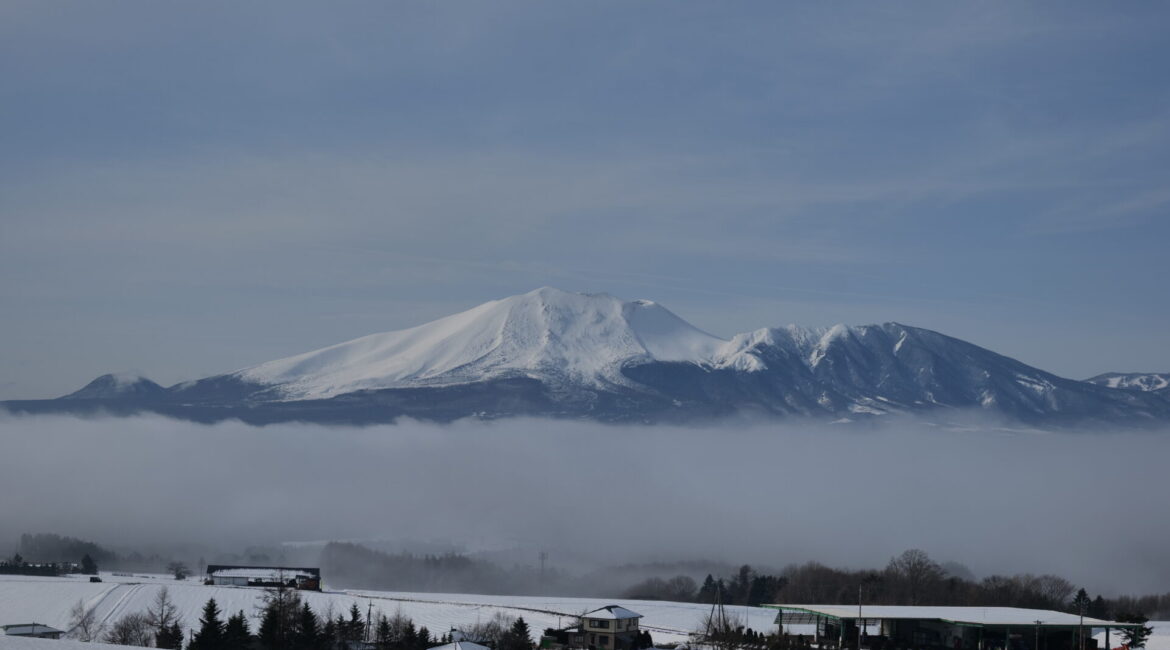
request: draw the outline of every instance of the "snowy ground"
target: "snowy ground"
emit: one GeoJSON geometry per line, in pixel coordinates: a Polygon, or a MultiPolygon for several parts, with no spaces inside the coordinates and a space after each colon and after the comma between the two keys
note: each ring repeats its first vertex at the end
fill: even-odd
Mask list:
{"type": "MultiPolygon", "coordinates": [[[[1150,638],[1145,645],[1146,650],[1170,650],[1170,621],[1152,621],[1146,624],[1153,628],[1153,632],[1150,638]]],[[[1121,647],[1121,643],[1118,633],[1112,632],[1110,640],[1110,645],[1114,648],[1121,647]]],[[[1095,635],[1100,647],[1104,648],[1104,633],[1095,635]]]]}
{"type": "MultiPolygon", "coordinates": [[[[534,632],[571,623],[574,616],[608,604],[619,604],[643,615],[642,624],[658,643],[682,642],[697,627],[710,606],[677,602],[553,597],[366,591],[362,590],[303,592],[302,596],[318,614],[330,612],[335,616],[356,604],[364,614],[371,605],[375,613],[391,615],[399,611],[437,635],[454,628],[491,619],[498,611],[511,616],[523,616],[534,632]]],[[[89,583],[87,575],[56,578],[0,575],[0,625],[35,622],[69,630],[71,607],[80,600],[95,613],[98,621],[108,624],[129,613],[145,611],[163,585],[167,587],[183,618],[184,627],[188,630],[197,625],[201,609],[209,598],[214,598],[225,613],[245,612],[255,629],[258,623],[257,613],[263,589],[243,587],[206,586],[195,580],[177,581],[168,576],[150,575],[118,576],[103,572],[101,583],[89,583]]],[[[774,631],[775,610],[749,607],[728,607],[728,613],[741,617],[753,630],[774,631]]],[[[1170,621],[1150,623],[1156,630],[1147,645],[1147,650],[1170,650],[1170,621]]],[[[0,636],[0,650],[41,650],[41,644],[32,645],[0,636]]],[[[1119,637],[1113,635],[1111,646],[1120,646],[1119,637]]],[[[62,646],[45,646],[45,650],[62,650],[62,646]]],[[[810,633],[802,627],[792,633],[810,633]]],[[[90,650],[98,650],[99,646],[86,645],[90,650]]]]}
{"type": "Polygon", "coordinates": [[[58,640],[31,638],[9,637],[0,634],[0,650],[124,650],[129,646],[114,645],[102,643],[88,643],[72,640],[58,640]]]}
{"type": "MultiPolygon", "coordinates": [[[[619,604],[643,615],[642,624],[657,642],[679,642],[698,627],[709,606],[690,603],[633,600],[364,591],[302,592],[303,596],[318,615],[330,611],[335,616],[356,604],[364,614],[372,604],[374,612],[391,615],[399,611],[436,634],[457,627],[491,619],[497,612],[524,617],[536,635],[545,628],[570,624],[575,615],[609,604],[619,604]]],[[[221,610],[229,614],[243,610],[255,628],[262,589],[244,587],[206,586],[195,580],[176,581],[167,576],[117,576],[103,572],[102,583],[90,583],[85,575],[51,578],[20,576],[0,576],[0,624],[35,622],[69,630],[71,607],[80,600],[95,613],[99,621],[108,624],[129,613],[144,611],[164,585],[182,614],[185,628],[196,626],[202,607],[209,598],[215,598],[221,610]]],[[[755,630],[772,630],[775,611],[762,608],[728,607],[729,614],[739,615],[755,630]]]]}

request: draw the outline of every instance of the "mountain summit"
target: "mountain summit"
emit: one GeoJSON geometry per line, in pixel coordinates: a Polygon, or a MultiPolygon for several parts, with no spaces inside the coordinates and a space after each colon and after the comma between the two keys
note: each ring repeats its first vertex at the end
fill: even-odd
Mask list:
{"type": "Polygon", "coordinates": [[[824,328],[774,327],[743,333],[726,340],[699,330],[660,305],[646,300],[624,301],[606,294],[578,294],[545,287],[492,302],[412,328],[372,335],[317,350],[166,388],[140,377],[103,376],[65,399],[2,403],[15,412],[155,412],[202,421],[237,418],[256,423],[299,421],[354,423],[388,422],[403,416],[440,420],[521,416],[584,417],[605,421],[684,422],[743,414],[777,417],[805,416],[852,420],[898,413],[925,413],[942,420],[975,411],[1035,426],[1129,426],[1170,422],[1170,401],[1163,390],[1127,390],[1121,381],[1065,379],[939,332],[895,323],[824,328]]]}
{"type": "Polygon", "coordinates": [[[592,388],[630,384],[621,373],[623,363],[651,361],[697,361],[711,357],[724,341],[699,330],[656,303],[642,300],[626,302],[606,294],[580,294],[544,287],[528,293],[486,303],[469,310],[409,329],[376,334],[238,371],[231,375],[246,383],[277,387],[283,399],[321,399],[361,390],[461,384],[503,378],[527,377],[558,385],[578,385],[592,388]]]}

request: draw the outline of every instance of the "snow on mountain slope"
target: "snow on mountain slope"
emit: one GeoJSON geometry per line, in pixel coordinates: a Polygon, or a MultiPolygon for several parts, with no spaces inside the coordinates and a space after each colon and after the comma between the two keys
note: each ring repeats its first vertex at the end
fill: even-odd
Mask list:
{"type": "Polygon", "coordinates": [[[547,287],[495,301],[409,329],[371,335],[311,352],[162,389],[145,378],[102,377],[66,399],[1,403],[14,412],[159,412],[206,422],[236,417],[258,424],[285,421],[372,423],[407,417],[443,420],[524,416],[587,417],[607,421],[685,421],[747,413],[847,418],[916,411],[977,410],[1032,424],[1103,423],[1143,425],[1170,421],[1170,392],[1165,375],[1104,376],[1088,381],[1068,380],[973,344],[934,331],[892,323],[858,326],[766,328],[738,335],[727,341],[703,332],[657,304],[642,300],[627,302],[605,294],[575,294],[547,287]],[[1123,384],[1144,387],[1146,391],[1123,389],[1123,384]]]}
{"type": "Polygon", "coordinates": [[[833,413],[877,414],[918,408],[974,408],[999,412],[1025,420],[1058,415],[1117,417],[1124,411],[1155,416],[1162,406],[1151,400],[1133,400],[1131,395],[1065,379],[970,343],[929,330],[892,323],[877,325],[851,326],[838,325],[828,328],[803,328],[795,326],[759,330],[734,337],[713,359],[715,367],[772,375],[784,375],[771,383],[773,393],[802,397],[800,404],[817,404],[813,409],[833,413]]]}
{"type": "Polygon", "coordinates": [[[122,399],[160,397],[165,393],[165,389],[158,384],[136,373],[113,373],[99,376],[81,389],[63,397],[62,399],[122,399]]]}
{"type": "Polygon", "coordinates": [[[1114,372],[1101,374],[1086,380],[1087,382],[1112,388],[1137,390],[1149,392],[1165,390],[1170,387],[1170,373],[1118,373],[1114,372]]]}
{"type": "Polygon", "coordinates": [[[512,376],[537,378],[555,383],[576,383],[591,386],[625,383],[619,366],[633,360],[683,361],[696,362],[710,358],[725,341],[698,330],[656,303],[645,301],[624,302],[607,294],[577,294],[546,287],[531,292],[483,304],[470,310],[409,329],[371,335],[315,351],[258,365],[231,374],[243,382],[277,387],[283,399],[320,399],[361,390],[416,386],[440,386],[512,376]]]}

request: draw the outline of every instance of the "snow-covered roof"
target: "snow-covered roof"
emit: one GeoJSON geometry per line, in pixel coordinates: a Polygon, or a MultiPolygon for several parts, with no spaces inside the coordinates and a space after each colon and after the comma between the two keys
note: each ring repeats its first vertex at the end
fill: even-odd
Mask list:
{"type": "Polygon", "coordinates": [[[64,631],[45,625],[37,623],[27,623],[25,624],[13,624],[1,626],[6,635],[17,636],[28,636],[50,634],[64,634],[64,631]]]}
{"type": "Polygon", "coordinates": [[[1028,626],[1074,626],[1082,624],[1089,627],[1127,627],[1133,624],[1120,623],[1056,611],[1005,607],[896,606],[862,606],[860,616],[858,605],[799,605],[776,604],[763,606],[780,610],[785,622],[797,623],[801,616],[827,617],[838,619],[898,619],[937,620],[970,625],[1001,626],[1013,625],[1028,626]]]}
{"type": "Polygon", "coordinates": [[[286,581],[295,577],[316,577],[311,574],[304,571],[289,569],[282,570],[278,569],[250,568],[238,568],[234,569],[225,569],[217,570],[211,573],[211,577],[230,578],[234,577],[241,578],[272,580],[277,580],[282,579],[286,581]]]}
{"type": "Polygon", "coordinates": [[[491,650],[485,646],[467,641],[457,641],[455,642],[430,648],[429,650],[491,650]]]}
{"type": "Polygon", "coordinates": [[[601,619],[619,619],[642,618],[642,615],[636,613],[623,607],[616,605],[610,605],[587,613],[582,615],[582,618],[601,619]]]}
{"type": "Polygon", "coordinates": [[[0,650],[126,650],[127,646],[102,643],[62,639],[58,640],[27,637],[16,637],[0,635],[0,650]]]}

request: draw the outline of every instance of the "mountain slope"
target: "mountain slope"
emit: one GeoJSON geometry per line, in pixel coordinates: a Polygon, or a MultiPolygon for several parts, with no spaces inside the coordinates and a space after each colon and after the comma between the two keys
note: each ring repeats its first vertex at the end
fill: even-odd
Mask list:
{"type": "Polygon", "coordinates": [[[413,328],[363,337],[333,346],[164,389],[144,378],[119,379],[106,376],[63,399],[4,403],[10,410],[130,413],[145,410],[202,421],[238,418],[251,422],[310,421],[354,423],[386,422],[402,416],[441,420],[522,416],[583,417],[606,421],[693,421],[747,413],[857,419],[896,413],[929,413],[935,418],[972,410],[1034,425],[1140,425],[1170,421],[1170,401],[1162,390],[1145,392],[1062,378],[964,341],[932,331],[894,323],[859,326],[765,328],[723,340],[701,331],[649,300],[626,302],[605,294],[577,294],[546,288],[499,300],[413,328]]]}
{"type": "MultiPolygon", "coordinates": [[[[929,330],[892,323],[852,327],[802,328],[794,326],[759,330],[734,337],[713,360],[714,368],[735,370],[746,390],[757,395],[756,403],[776,412],[851,416],[948,409],[978,409],[1026,422],[1094,420],[1101,421],[1156,421],[1170,415],[1170,405],[1153,396],[1141,396],[1059,377],[964,341],[929,330]]],[[[661,386],[667,378],[643,368],[633,368],[628,371],[645,383],[661,386]]]]}
{"type": "Polygon", "coordinates": [[[695,361],[710,357],[724,341],[698,330],[664,308],[650,301],[625,302],[605,294],[574,294],[546,287],[531,292],[495,301],[414,328],[368,336],[307,353],[254,366],[226,376],[247,385],[274,389],[268,397],[287,400],[324,399],[361,390],[453,385],[505,378],[531,378],[555,385],[598,387],[626,383],[620,372],[621,365],[632,360],[695,361]]]}
{"type": "Polygon", "coordinates": [[[1095,376],[1084,381],[1094,384],[1108,387],[1161,393],[1166,395],[1170,389],[1170,373],[1122,373],[1112,372],[1095,376]]]}
{"type": "Polygon", "coordinates": [[[116,400],[157,399],[166,395],[166,389],[154,382],[140,375],[129,373],[112,373],[98,377],[82,388],[61,398],[67,400],[116,400]]]}

